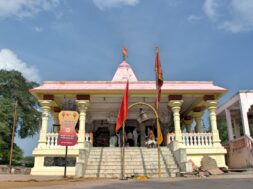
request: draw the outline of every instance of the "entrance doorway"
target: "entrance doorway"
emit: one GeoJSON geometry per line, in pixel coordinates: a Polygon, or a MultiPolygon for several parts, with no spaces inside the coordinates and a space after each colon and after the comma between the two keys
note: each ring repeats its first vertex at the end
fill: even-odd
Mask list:
{"type": "Polygon", "coordinates": [[[99,128],[98,128],[96,132],[93,133],[94,139],[94,141],[93,146],[96,147],[109,147],[110,133],[107,127],[101,127],[99,128]]]}

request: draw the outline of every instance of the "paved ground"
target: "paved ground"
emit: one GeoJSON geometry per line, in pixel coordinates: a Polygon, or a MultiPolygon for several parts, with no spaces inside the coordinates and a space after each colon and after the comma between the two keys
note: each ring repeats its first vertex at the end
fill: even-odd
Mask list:
{"type": "Polygon", "coordinates": [[[0,189],[20,188],[39,189],[53,189],[57,188],[66,189],[82,189],[86,188],[93,189],[122,189],[126,188],[135,189],[173,189],[199,189],[197,188],[206,189],[253,189],[253,175],[249,174],[245,175],[236,174],[234,175],[228,175],[220,176],[205,178],[181,178],[157,179],[141,180],[143,181],[128,179],[130,180],[123,181],[116,179],[72,179],[74,178],[63,179],[60,177],[37,177],[17,175],[12,176],[8,175],[0,175],[0,189]]]}

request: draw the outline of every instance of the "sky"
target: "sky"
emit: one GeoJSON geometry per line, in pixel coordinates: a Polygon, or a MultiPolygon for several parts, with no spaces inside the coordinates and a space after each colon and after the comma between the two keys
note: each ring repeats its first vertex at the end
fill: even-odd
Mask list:
{"type": "MultiPolygon", "coordinates": [[[[46,80],[111,80],[117,67],[122,62],[121,48],[125,46],[128,50],[127,62],[132,66],[138,80],[155,80],[154,69],[155,47],[159,47],[160,57],[165,80],[180,81],[188,80],[193,81],[207,81],[212,80],[217,85],[228,89],[230,91],[220,100],[223,102],[239,90],[246,90],[253,89],[252,75],[253,55],[253,0],[137,0],[7,0],[0,0],[0,69],[15,69],[22,72],[26,78],[40,83],[46,80]]],[[[29,140],[23,141],[17,138],[17,142],[21,144],[26,154],[31,154],[32,147],[24,147],[29,140]]],[[[37,145],[35,139],[31,139],[33,146],[37,145]]]]}

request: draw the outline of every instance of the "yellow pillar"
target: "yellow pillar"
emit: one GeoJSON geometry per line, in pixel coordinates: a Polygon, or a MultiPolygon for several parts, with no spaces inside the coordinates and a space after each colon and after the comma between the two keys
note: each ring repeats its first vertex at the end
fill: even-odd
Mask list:
{"type": "Polygon", "coordinates": [[[53,120],[54,124],[53,125],[53,132],[57,132],[55,133],[59,132],[60,127],[59,118],[59,112],[52,111],[51,113],[53,120]]]}
{"type": "Polygon", "coordinates": [[[218,146],[222,145],[220,143],[219,133],[217,127],[216,115],[216,111],[218,103],[216,100],[208,100],[207,102],[206,100],[206,105],[208,109],[210,118],[211,127],[213,138],[213,144],[217,146],[218,146]]]}
{"type": "Polygon", "coordinates": [[[189,134],[191,131],[191,127],[193,120],[194,119],[190,119],[188,120],[184,120],[185,126],[186,126],[186,130],[189,134]]]}
{"type": "Polygon", "coordinates": [[[49,112],[51,108],[52,100],[40,100],[39,102],[41,105],[42,111],[43,109],[42,118],[42,124],[40,130],[40,137],[38,143],[38,148],[41,148],[46,147],[46,138],[48,126],[48,122],[49,112]]]}
{"type": "Polygon", "coordinates": [[[196,124],[195,127],[195,132],[197,133],[201,133],[202,131],[201,119],[203,115],[203,112],[193,112],[192,116],[194,119],[196,124]]]}
{"type": "Polygon", "coordinates": [[[89,100],[76,100],[76,103],[79,109],[79,125],[78,142],[78,147],[81,148],[85,148],[85,138],[86,130],[85,126],[86,116],[86,112],[88,108],[89,104],[89,100]]]}
{"type": "Polygon", "coordinates": [[[170,105],[172,112],[173,110],[173,115],[175,131],[175,140],[179,142],[180,143],[182,143],[182,134],[180,124],[180,112],[181,106],[183,102],[183,100],[171,100],[169,103],[169,107],[170,105]]]}

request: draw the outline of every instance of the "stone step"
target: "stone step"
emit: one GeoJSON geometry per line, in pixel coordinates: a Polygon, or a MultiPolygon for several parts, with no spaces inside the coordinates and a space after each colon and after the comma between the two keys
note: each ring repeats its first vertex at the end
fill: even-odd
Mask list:
{"type": "MultiPolygon", "coordinates": [[[[140,162],[146,161],[144,162],[158,162],[158,158],[154,157],[145,158],[137,157],[133,158],[129,158],[125,157],[124,160],[125,161],[131,161],[129,162],[133,161],[140,162]]],[[[89,158],[88,161],[96,162],[100,163],[99,162],[111,161],[109,162],[120,162],[121,160],[121,158],[120,157],[114,158],[107,157],[104,157],[100,158],[89,158]]],[[[172,159],[167,159],[166,162],[174,162],[174,159],[170,158],[172,159]]],[[[164,161],[163,158],[160,158],[160,162],[164,161]]]]}
{"type": "MultiPolygon", "coordinates": [[[[121,149],[117,147],[113,148],[106,148],[92,148],[89,154],[86,168],[84,177],[91,177],[98,178],[96,177],[105,178],[121,178],[121,149]]],[[[152,177],[158,177],[158,159],[157,154],[158,156],[157,148],[153,148],[151,149],[143,147],[144,148],[134,147],[125,148],[124,162],[125,164],[125,175],[129,177],[135,175],[146,175],[152,177]]],[[[160,161],[161,175],[163,177],[174,177],[179,170],[176,164],[173,156],[171,152],[166,146],[161,149],[160,161]]]]}
{"type": "MultiPolygon", "coordinates": [[[[109,169],[114,170],[121,169],[121,165],[88,165],[86,169],[86,170],[93,169],[99,170],[102,169],[109,169]]],[[[125,165],[126,170],[127,169],[132,169],[130,170],[137,169],[158,169],[158,165],[157,164],[153,164],[151,165],[144,165],[146,166],[140,165],[125,165]]],[[[166,165],[162,164],[160,165],[161,169],[166,169],[166,168],[170,169],[173,168],[177,168],[177,165],[174,164],[170,165],[166,165]]]]}
{"type": "MultiPolygon", "coordinates": [[[[98,164],[105,165],[119,165],[121,164],[121,160],[115,161],[105,161],[107,160],[100,161],[96,161],[92,159],[89,159],[87,163],[87,165],[94,165],[98,164]]],[[[138,165],[143,165],[143,163],[147,165],[153,164],[157,165],[158,163],[157,159],[155,162],[154,160],[150,161],[144,161],[146,162],[140,161],[133,161],[129,160],[131,161],[124,160],[125,164],[138,165]]],[[[165,164],[170,165],[175,165],[175,161],[174,160],[170,160],[165,162],[167,163],[165,164]]],[[[164,164],[164,161],[160,161],[161,164],[164,164]]]]}
{"type": "MultiPolygon", "coordinates": [[[[158,169],[144,169],[146,170],[140,169],[134,169],[136,170],[130,169],[125,169],[125,173],[128,174],[137,174],[135,173],[142,174],[149,174],[153,173],[154,174],[158,173],[158,169]]],[[[122,172],[121,169],[114,170],[110,169],[103,169],[101,170],[94,169],[90,170],[86,170],[85,174],[94,174],[99,173],[99,174],[101,173],[106,174],[104,173],[113,174],[111,173],[120,174],[122,172]]],[[[161,168],[161,173],[165,174],[168,173],[166,170],[162,169],[161,168]]],[[[170,171],[173,172],[173,170],[170,171]]]]}
{"type": "MultiPolygon", "coordinates": [[[[100,165],[98,164],[103,165],[121,165],[121,160],[115,161],[104,161],[106,160],[101,161],[97,161],[89,159],[87,163],[87,165],[100,165]]],[[[124,161],[125,165],[144,165],[142,164],[149,165],[158,165],[158,161],[157,160],[155,161],[151,160],[153,161],[130,161],[132,160],[128,161],[126,160],[124,161]]],[[[176,165],[174,161],[175,160],[170,160],[172,161],[165,161],[167,162],[161,161],[160,162],[161,166],[162,164],[171,165],[176,165]]]]}
{"type": "MultiPolygon", "coordinates": [[[[126,149],[123,151],[128,152],[156,152],[159,150],[156,148],[154,149],[140,149],[142,150],[136,149],[126,149]]],[[[101,149],[97,150],[99,149],[93,149],[93,148],[89,151],[95,152],[99,152],[97,153],[104,152],[119,152],[123,150],[119,148],[120,149],[101,149]]],[[[163,149],[159,151],[163,152],[170,152],[170,150],[168,149],[163,149]]]]}
{"type": "MultiPolygon", "coordinates": [[[[128,153],[124,153],[125,156],[132,157],[140,156],[140,157],[144,156],[142,157],[147,157],[151,156],[158,157],[158,154],[157,153],[151,154],[145,153],[147,154],[143,153],[145,154],[134,153],[130,154],[128,153]]],[[[119,157],[123,154],[119,153],[103,154],[95,154],[91,153],[90,152],[89,157],[99,157],[103,156],[108,157],[106,156],[113,157],[119,157]]],[[[173,155],[171,154],[160,154],[161,157],[173,157],[173,155]]]]}
{"type": "MultiPolygon", "coordinates": [[[[139,153],[149,153],[158,152],[158,150],[156,149],[141,149],[143,150],[135,149],[137,150],[131,149],[125,149],[125,152],[134,153],[138,152],[139,153]]],[[[102,149],[104,150],[100,149],[101,150],[95,149],[96,150],[92,149],[91,148],[90,152],[101,153],[105,153],[110,152],[108,153],[114,152],[112,153],[117,152],[121,152],[121,149],[102,149]]],[[[164,149],[160,151],[163,152],[168,152],[169,154],[170,150],[168,149],[164,149]]]]}

